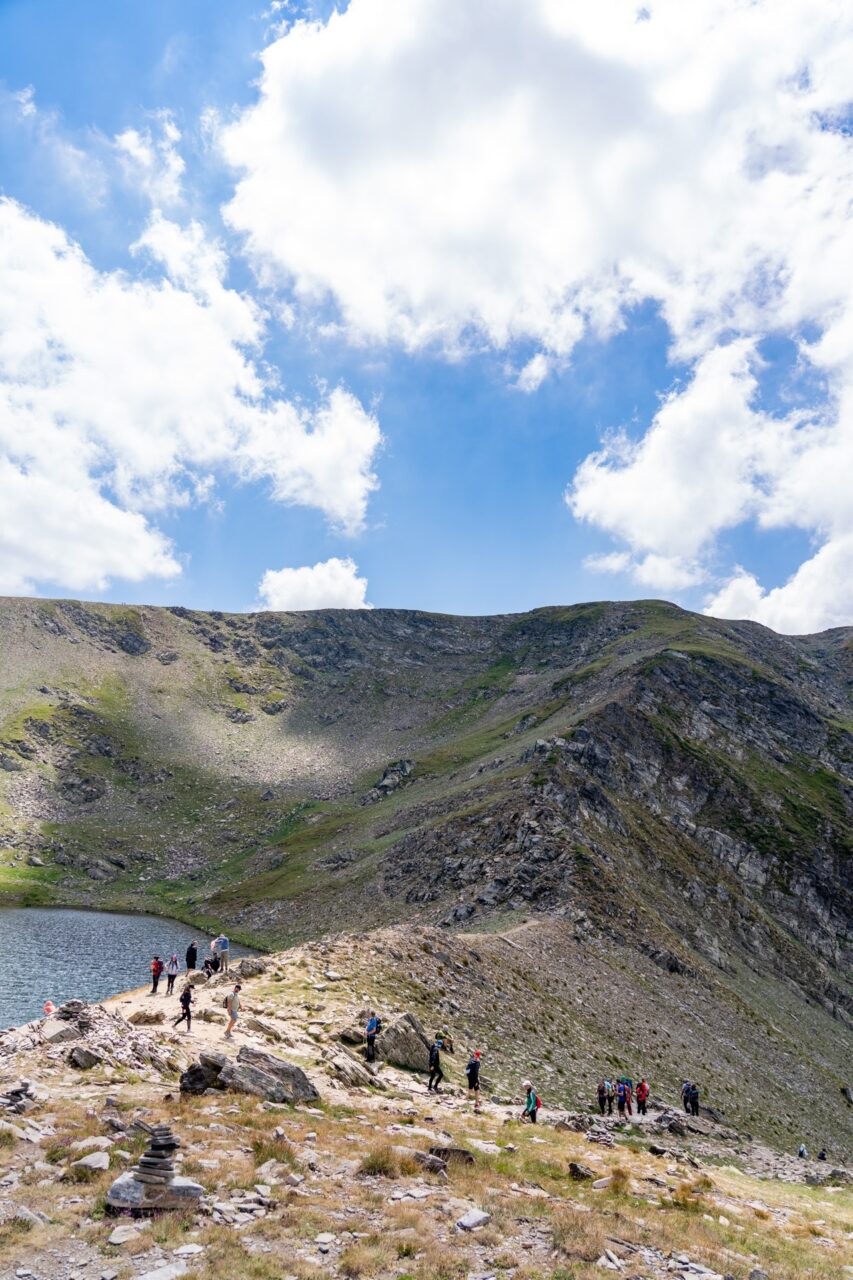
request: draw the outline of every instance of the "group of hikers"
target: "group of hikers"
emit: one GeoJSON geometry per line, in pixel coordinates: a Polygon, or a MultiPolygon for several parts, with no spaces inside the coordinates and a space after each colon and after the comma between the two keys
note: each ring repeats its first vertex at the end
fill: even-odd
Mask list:
{"type": "Polygon", "coordinates": [[[597,1098],[600,1115],[612,1115],[615,1101],[618,1114],[623,1117],[632,1116],[635,1102],[638,1115],[646,1115],[648,1098],[650,1090],[645,1078],[641,1078],[635,1089],[633,1078],[623,1076],[615,1079],[605,1078],[600,1079],[597,1086],[597,1098]]]}
{"type": "MultiPolygon", "coordinates": [[[[209,977],[214,973],[227,972],[229,967],[230,941],[225,934],[221,933],[210,942],[210,953],[199,966],[198,940],[191,941],[185,952],[186,971],[190,972],[200,968],[209,977]]],[[[152,980],[151,995],[157,995],[160,980],[164,973],[167,979],[166,996],[173,995],[175,981],[180,970],[180,966],[177,953],[172,953],[165,963],[158,954],[154,954],[150,966],[152,980]]]]}
{"type": "MultiPolygon", "coordinates": [[[[211,941],[209,952],[199,966],[198,940],[191,941],[185,952],[185,962],[187,976],[197,970],[209,977],[216,973],[227,973],[229,968],[230,940],[223,932],[211,941]]],[[[152,979],[150,995],[157,995],[161,977],[165,974],[167,981],[166,996],[174,995],[175,982],[180,969],[177,953],[172,953],[165,963],[157,953],[153,956],[150,968],[152,979]]],[[[228,1019],[224,1036],[230,1040],[239,1016],[241,984],[237,983],[224,999],[223,1003],[227,1013],[228,1019]]],[[[187,981],[179,993],[180,1014],[172,1021],[175,1027],[186,1022],[187,1032],[191,1031],[193,996],[191,984],[187,981]]]]}

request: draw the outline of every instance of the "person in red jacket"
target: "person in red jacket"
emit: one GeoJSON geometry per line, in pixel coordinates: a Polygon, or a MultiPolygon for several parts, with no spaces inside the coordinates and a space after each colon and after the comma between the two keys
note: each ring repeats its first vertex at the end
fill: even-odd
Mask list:
{"type": "Polygon", "coordinates": [[[164,970],[164,964],[158,955],[154,955],[151,965],[152,983],[152,988],[150,994],[156,994],[158,987],[160,977],[164,970]]]}
{"type": "Polygon", "coordinates": [[[636,1093],[637,1109],[638,1115],[647,1115],[647,1101],[650,1091],[647,1083],[643,1077],[637,1087],[636,1093]]]}

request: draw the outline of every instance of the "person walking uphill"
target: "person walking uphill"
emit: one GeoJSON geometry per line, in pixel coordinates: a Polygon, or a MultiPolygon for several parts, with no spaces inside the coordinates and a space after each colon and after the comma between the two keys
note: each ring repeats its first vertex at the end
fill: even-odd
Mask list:
{"type": "Polygon", "coordinates": [[[157,993],[159,981],[164,969],[164,964],[158,955],[154,955],[150,967],[152,978],[152,986],[150,994],[153,995],[157,993]]]}
{"type": "Polygon", "coordinates": [[[375,1010],[371,1010],[369,1016],[366,1026],[365,1032],[366,1048],[366,1058],[368,1062],[375,1062],[376,1057],[375,1052],[375,1044],[377,1036],[382,1028],[381,1020],[377,1016],[375,1010]]]}
{"type": "Polygon", "coordinates": [[[174,986],[177,975],[179,971],[179,964],[177,954],[173,953],[170,958],[165,967],[165,971],[167,979],[167,988],[166,995],[171,996],[174,992],[174,986]]]}
{"type": "Polygon", "coordinates": [[[197,969],[198,953],[198,945],[196,940],[192,940],[187,948],[185,958],[187,972],[197,969]]]}
{"type": "Polygon", "coordinates": [[[231,1038],[233,1030],[237,1022],[240,1008],[240,996],[241,986],[238,982],[234,987],[232,991],[225,999],[225,1007],[227,1011],[229,1020],[224,1034],[225,1038],[231,1038]]]}
{"type": "Polygon", "coordinates": [[[442,1039],[437,1035],[429,1051],[429,1072],[428,1091],[440,1092],[440,1084],[444,1077],[441,1065],[440,1053],[442,1046],[442,1039]]]}
{"type": "Polygon", "coordinates": [[[475,1112],[479,1112],[481,1108],[480,1095],[480,1077],[481,1055],[480,1051],[474,1051],[466,1067],[466,1075],[469,1092],[473,1092],[474,1096],[474,1108],[475,1112]]]}
{"type": "Polygon", "coordinates": [[[187,1025],[187,1032],[191,1031],[192,1016],[191,1009],[193,1001],[192,988],[187,984],[180,993],[179,1000],[181,1009],[181,1013],[172,1023],[176,1027],[185,1021],[187,1025]]]}
{"type": "Polygon", "coordinates": [[[637,1111],[638,1115],[647,1115],[647,1101],[650,1090],[645,1078],[642,1078],[637,1087],[636,1093],[637,1111]]]}

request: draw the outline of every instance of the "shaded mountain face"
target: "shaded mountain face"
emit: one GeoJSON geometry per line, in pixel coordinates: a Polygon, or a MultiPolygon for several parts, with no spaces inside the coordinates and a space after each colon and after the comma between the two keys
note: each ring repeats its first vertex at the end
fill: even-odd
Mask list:
{"type": "Polygon", "coordinates": [[[0,606],[0,890],[6,901],[77,903],[151,910],[218,925],[265,945],[414,919],[464,930],[504,930],[526,920],[547,919],[596,955],[608,941],[638,957],[638,970],[692,985],[715,1006],[766,999],[769,981],[781,1005],[806,1001],[821,1011],[826,1038],[809,1033],[839,1091],[851,1017],[851,821],[853,798],[853,630],[784,638],[754,624],[717,622],[658,602],[592,604],[496,618],[454,618],[392,610],[242,615],[9,599],[0,606]]]}

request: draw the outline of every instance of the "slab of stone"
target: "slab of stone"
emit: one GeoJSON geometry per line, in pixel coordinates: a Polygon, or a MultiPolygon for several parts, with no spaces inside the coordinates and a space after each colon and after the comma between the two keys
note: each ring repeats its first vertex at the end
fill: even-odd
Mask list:
{"type": "Polygon", "coordinates": [[[187,1273],[187,1264],[181,1260],[179,1261],[161,1266],[138,1277],[138,1280],[176,1280],[187,1273]]]}
{"type": "Polygon", "coordinates": [[[170,1182],[157,1184],[139,1182],[131,1172],[125,1172],[112,1184],[107,1195],[107,1204],[113,1208],[127,1210],[149,1210],[184,1209],[194,1207],[204,1193],[204,1188],[189,1178],[178,1175],[170,1182]]]}

